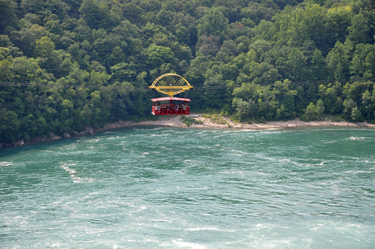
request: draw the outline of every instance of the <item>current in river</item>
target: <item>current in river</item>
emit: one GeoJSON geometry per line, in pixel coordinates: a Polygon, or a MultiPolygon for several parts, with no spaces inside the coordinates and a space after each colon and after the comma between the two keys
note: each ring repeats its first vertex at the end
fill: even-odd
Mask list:
{"type": "Polygon", "coordinates": [[[7,248],[348,248],[375,248],[375,129],[333,128],[307,128],[284,130],[228,130],[137,127],[105,132],[95,135],[8,149],[0,150],[0,248],[7,248]]]}

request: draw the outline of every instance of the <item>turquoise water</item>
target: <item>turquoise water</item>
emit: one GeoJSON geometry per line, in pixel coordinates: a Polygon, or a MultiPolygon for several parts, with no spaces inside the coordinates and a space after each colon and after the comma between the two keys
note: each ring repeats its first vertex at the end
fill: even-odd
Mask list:
{"type": "Polygon", "coordinates": [[[248,130],[215,130],[158,128],[141,127],[107,132],[96,135],[10,149],[0,150],[0,248],[244,248],[373,248],[375,243],[375,129],[321,128],[252,131],[248,130]]]}

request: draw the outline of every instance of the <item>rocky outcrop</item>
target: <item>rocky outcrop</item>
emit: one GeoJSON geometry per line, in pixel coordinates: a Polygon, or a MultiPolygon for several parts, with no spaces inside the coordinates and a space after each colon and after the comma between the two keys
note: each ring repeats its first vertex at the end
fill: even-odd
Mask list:
{"type": "Polygon", "coordinates": [[[13,143],[14,148],[15,147],[22,146],[25,144],[23,139],[19,140],[17,142],[13,143]]]}
{"type": "Polygon", "coordinates": [[[53,140],[57,140],[61,139],[61,137],[56,135],[52,133],[50,133],[50,139],[53,140]]]}
{"type": "Polygon", "coordinates": [[[94,129],[91,127],[93,126],[87,125],[85,126],[84,127],[84,133],[90,134],[94,134],[94,129]]]}

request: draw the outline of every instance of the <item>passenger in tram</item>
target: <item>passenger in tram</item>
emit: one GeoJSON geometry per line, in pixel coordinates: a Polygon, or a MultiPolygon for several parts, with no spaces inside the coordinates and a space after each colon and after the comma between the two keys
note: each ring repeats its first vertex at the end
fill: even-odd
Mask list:
{"type": "Polygon", "coordinates": [[[182,111],[182,106],[181,103],[178,107],[179,110],[178,110],[181,115],[182,111]]]}
{"type": "Polygon", "coordinates": [[[154,110],[153,114],[156,115],[186,115],[190,113],[190,109],[188,104],[186,101],[177,103],[172,103],[164,101],[160,102],[158,101],[154,101],[154,105],[153,110],[154,110]]]}

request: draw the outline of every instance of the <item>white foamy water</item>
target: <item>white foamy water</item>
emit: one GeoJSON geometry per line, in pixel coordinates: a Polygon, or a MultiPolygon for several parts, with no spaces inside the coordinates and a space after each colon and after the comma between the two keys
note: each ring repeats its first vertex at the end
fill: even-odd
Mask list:
{"type": "Polygon", "coordinates": [[[59,166],[70,174],[73,174],[78,173],[76,171],[68,167],[68,165],[70,166],[74,166],[77,164],[62,164],[64,165],[59,166]]]}
{"type": "Polygon", "coordinates": [[[0,168],[1,166],[5,167],[13,165],[15,165],[11,162],[0,162],[0,168]]]}
{"type": "Polygon", "coordinates": [[[367,138],[365,137],[350,137],[346,139],[350,140],[364,140],[367,138]]]}

